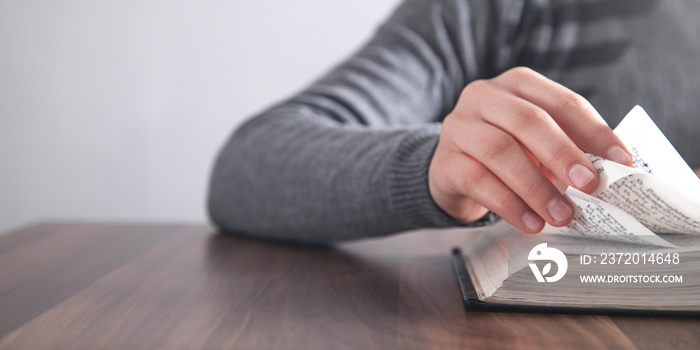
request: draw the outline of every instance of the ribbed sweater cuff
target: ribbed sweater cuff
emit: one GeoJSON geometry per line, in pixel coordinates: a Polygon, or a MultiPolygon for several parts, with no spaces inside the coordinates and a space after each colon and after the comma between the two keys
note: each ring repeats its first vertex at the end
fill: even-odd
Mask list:
{"type": "Polygon", "coordinates": [[[489,225],[498,220],[498,216],[491,212],[475,222],[467,223],[454,219],[442,210],[434,201],[429,191],[428,180],[428,168],[437,144],[440,130],[440,125],[435,124],[416,131],[407,136],[400,145],[390,171],[391,196],[392,206],[402,224],[404,230],[423,228],[450,227],[455,226],[466,226],[471,227],[489,225]]]}

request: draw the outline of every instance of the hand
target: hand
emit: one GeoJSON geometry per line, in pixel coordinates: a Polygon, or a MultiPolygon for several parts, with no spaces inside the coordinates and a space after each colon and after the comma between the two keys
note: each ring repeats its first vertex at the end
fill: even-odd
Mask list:
{"type": "Polygon", "coordinates": [[[573,206],[552,184],[557,180],[590,194],[600,181],[595,169],[583,150],[629,166],[633,160],[622,143],[587,100],[561,85],[529,69],[520,67],[511,69],[493,79],[474,81],[465,87],[454,109],[444,120],[438,144],[430,164],[428,179],[430,192],[437,205],[454,218],[467,222],[477,220],[491,210],[519,229],[533,233],[541,231],[545,221],[556,227],[570,223],[574,213],[573,206]]]}

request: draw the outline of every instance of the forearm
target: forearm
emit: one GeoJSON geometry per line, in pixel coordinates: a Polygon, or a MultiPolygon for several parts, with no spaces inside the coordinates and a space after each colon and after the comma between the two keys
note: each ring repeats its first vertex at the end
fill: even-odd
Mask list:
{"type": "Polygon", "coordinates": [[[509,18],[501,18],[500,6],[490,6],[488,1],[412,0],[403,3],[362,49],[300,94],[255,118],[238,130],[221,151],[213,173],[209,199],[210,214],[215,223],[225,230],[268,238],[318,243],[373,236],[424,227],[459,225],[434,204],[428,188],[428,169],[439,133],[439,122],[452,108],[466,82],[496,73],[499,69],[490,58],[490,39],[509,36],[490,32],[494,22],[509,24],[509,18]]]}
{"type": "Polygon", "coordinates": [[[427,182],[427,169],[436,144],[439,128],[435,123],[412,128],[372,130],[361,126],[352,126],[329,121],[306,107],[288,106],[274,109],[251,121],[238,130],[220,153],[212,178],[209,200],[210,214],[215,223],[225,230],[262,238],[320,244],[387,234],[416,228],[449,226],[459,224],[439,209],[430,198],[427,182]]]}

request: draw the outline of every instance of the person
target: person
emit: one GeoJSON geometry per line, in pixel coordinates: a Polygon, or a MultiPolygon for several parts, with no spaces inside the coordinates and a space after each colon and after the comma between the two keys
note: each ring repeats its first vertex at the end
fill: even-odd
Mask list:
{"type": "Polygon", "coordinates": [[[326,244],[423,228],[488,225],[501,218],[525,232],[538,233],[546,222],[557,227],[570,223],[574,206],[555,188],[554,181],[591,193],[600,179],[585,152],[630,165],[633,159],[608,125],[615,124],[637,103],[646,109],[692,167],[700,166],[697,114],[700,107],[700,39],[696,18],[700,18],[700,3],[693,0],[666,1],[531,0],[405,0],[364,47],[302,92],[264,111],[241,126],[220,151],[212,173],[208,202],[211,219],[223,230],[253,237],[316,244],[326,244]]]}

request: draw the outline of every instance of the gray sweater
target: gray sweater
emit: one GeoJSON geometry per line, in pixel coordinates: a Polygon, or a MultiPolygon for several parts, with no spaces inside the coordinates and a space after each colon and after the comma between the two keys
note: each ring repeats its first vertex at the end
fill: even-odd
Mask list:
{"type": "MultiPolygon", "coordinates": [[[[700,166],[698,111],[700,107],[700,21],[700,3],[696,0],[653,1],[595,0],[568,1],[546,0],[408,0],[401,4],[364,47],[302,92],[264,111],[241,126],[221,149],[212,174],[208,205],[212,221],[224,231],[261,238],[317,244],[384,235],[418,228],[466,225],[449,217],[432,201],[427,184],[427,169],[439,135],[441,119],[452,110],[463,87],[475,79],[491,78],[519,64],[531,67],[588,98],[613,127],[635,103],[644,107],[692,167],[700,166]]],[[[497,218],[490,214],[473,225],[489,224],[497,218]]]]}

